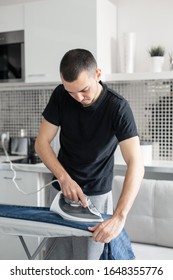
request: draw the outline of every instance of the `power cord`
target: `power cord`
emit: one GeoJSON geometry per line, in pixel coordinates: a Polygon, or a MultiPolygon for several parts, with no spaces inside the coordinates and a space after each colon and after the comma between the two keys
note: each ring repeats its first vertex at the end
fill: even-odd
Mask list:
{"type": "Polygon", "coordinates": [[[14,184],[18,191],[24,194],[25,195],[31,195],[39,192],[49,186],[53,183],[56,182],[60,182],[56,179],[43,186],[39,189],[36,191],[28,193],[22,190],[18,185],[16,181],[17,174],[14,168],[14,165],[10,159],[10,158],[6,149],[5,144],[5,140],[7,139],[7,135],[6,133],[2,133],[1,137],[1,141],[3,150],[6,157],[6,161],[9,162],[11,171],[13,172],[13,176],[12,180],[14,184]]]}

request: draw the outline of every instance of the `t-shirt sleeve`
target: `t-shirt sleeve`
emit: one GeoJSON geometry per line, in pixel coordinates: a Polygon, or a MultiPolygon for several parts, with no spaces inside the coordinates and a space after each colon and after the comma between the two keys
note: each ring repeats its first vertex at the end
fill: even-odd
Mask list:
{"type": "Polygon", "coordinates": [[[53,92],[42,114],[45,119],[49,122],[57,126],[60,126],[60,108],[59,94],[58,88],[56,88],[53,92]]]}
{"type": "Polygon", "coordinates": [[[114,115],[113,128],[114,126],[115,135],[117,138],[119,142],[135,136],[138,136],[138,133],[137,128],[133,114],[133,113],[128,103],[124,98],[120,103],[116,112],[114,115]]]}

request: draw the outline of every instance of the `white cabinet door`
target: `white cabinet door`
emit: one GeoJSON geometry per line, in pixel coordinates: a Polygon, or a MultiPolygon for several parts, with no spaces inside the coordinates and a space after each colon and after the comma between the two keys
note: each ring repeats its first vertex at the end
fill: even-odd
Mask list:
{"type": "MultiPolygon", "coordinates": [[[[19,192],[12,181],[12,171],[6,171],[0,170],[0,203],[22,205],[37,205],[37,194],[29,195],[25,195],[19,192]]],[[[26,254],[18,237],[19,236],[12,236],[3,234],[5,235],[0,235],[0,260],[5,260],[12,259],[16,260],[19,259],[27,259],[26,254]]],[[[37,174],[29,172],[17,172],[17,176],[16,181],[20,188],[26,192],[31,192],[37,190],[37,174]]],[[[38,238],[32,237],[25,237],[25,240],[30,251],[33,253],[38,245],[38,238]]]]}
{"type": "Polygon", "coordinates": [[[58,38],[58,30],[56,24],[56,13],[55,8],[51,4],[52,0],[48,1],[40,1],[36,2],[26,3],[25,8],[25,78],[26,82],[38,82],[57,81],[58,69],[57,59],[59,50],[57,36],[58,38]]]}
{"type": "MultiPolygon", "coordinates": [[[[6,171],[0,170],[0,203],[22,205],[29,205],[36,206],[37,204],[37,194],[27,195],[24,194],[20,192],[17,189],[12,180],[13,176],[13,172],[11,171],[6,171]]],[[[33,192],[37,190],[37,173],[28,172],[24,172],[18,171],[17,173],[16,182],[20,189],[27,193],[33,192]]]]}
{"type": "Polygon", "coordinates": [[[10,5],[0,6],[0,32],[5,32],[9,31],[22,30],[24,29],[24,18],[23,5],[17,4],[19,5],[10,5]]]}
{"type": "Polygon", "coordinates": [[[74,48],[87,48],[95,53],[96,47],[96,9],[95,0],[93,6],[93,0],[84,1],[78,0],[47,0],[43,1],[25,3],[25,52],[26,56],[25,63],[26,82],[45,82],[60,81],[59,72],[59,64],[62,57],[67,50],[74,48]]]}

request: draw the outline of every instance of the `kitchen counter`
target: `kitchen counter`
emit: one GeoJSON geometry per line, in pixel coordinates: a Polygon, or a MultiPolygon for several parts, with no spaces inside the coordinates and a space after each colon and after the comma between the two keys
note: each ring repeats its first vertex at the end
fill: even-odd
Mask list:
{"type": "MultiPolygon", "coordinates": [[[[173,161],[155,160],[154,160],[150,163],[145,164],[145,171],[149,172],[166,173],[173,173],[173,161]]],[[[126,169],[126,165],[124,163],[120,162],[115,162],[115,169],[124,170],[126,169]]]]}
{"type": "MultiPolygon", "coordinates": [[[[148,179],[163,180],[169,180],[173,181],[173,161],[159,160],[160,161],[154,160],[149,163],[145,164],[145,171],[144,178],[148,179]]],[[[123,176],[125,175],[126,167],[125,163],[121,162],[115,162],[115,164],[114,173],[117,175],[123,176]]]]}
{"type": "MultiPolygon", "coordinates": [[[[15,170],[30,172],[43,173],[51,173],[49,169],[42,163],[32,164],[23,164],[13,163],[13,166],[15,170]]],[[[4,162],[6,161],[6,157],[4,156],[0,156],[0,170],[10,170],[10,163],[8,162],[4,162]]],[[[10,160],[13,160],[23,158],[20,156],[9,156],[10,160]]]]}
{"type": "MultiPolygon", "coordinates": [[[[150,163],[145,164],[145,170],[146,172],[165,173],[172,173],[173,175],[173,161],[163,161],[165,160],[159,161],[154,160],[150,163]]],[[[13,164],[13,165],[16,171],[17,170],[26,171],[42,173],[50,173],[50,171],[43,163],[33,164],[15,164],[17,163],[13,164]]],[[[10,170],[10,165],[9,163],[5,163],[6,157],[4,156],[0,156],[0,170],[10,170]]],[[[115,170],[125,171],[126,169],[126,165],[124,162],[120,161],[115,161],[115,170]]],[[[22,157],[18,157],[14,156],[9,158],[11,159],[10,160],[18,159],[22,157]]]]}

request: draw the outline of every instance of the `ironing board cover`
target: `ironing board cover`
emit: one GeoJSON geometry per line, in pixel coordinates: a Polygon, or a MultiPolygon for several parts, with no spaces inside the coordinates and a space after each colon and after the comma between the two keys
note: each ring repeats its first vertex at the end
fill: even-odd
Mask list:
{"type": "MultiPolygon", "coordinates": [[[[61,216],[53,212],[47,207],[26,206],[10,205],[4,204],[0,204],[0,217],[10,218],[26,220],[55,224],[72,227],[75,228],[88,231],[88,227],[91,226],[95,225],[96,223],[77,222],[73,221],[64,220],[61,216]]],[[[104,220],[110,216],[108,215],[103,214],[102,216],[104,220]]]]}

